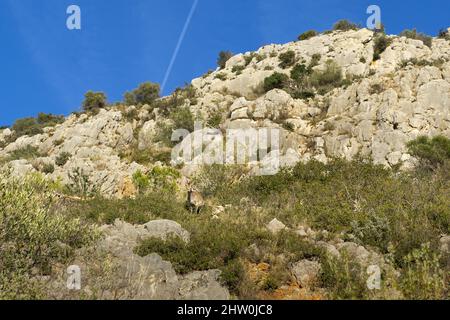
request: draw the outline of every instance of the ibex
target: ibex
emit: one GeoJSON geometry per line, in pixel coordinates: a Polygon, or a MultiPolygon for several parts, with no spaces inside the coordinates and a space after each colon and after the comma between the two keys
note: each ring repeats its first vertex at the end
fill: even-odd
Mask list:
{"type": "Polygon", "coordinates": [[[188,191],[187,206],[191,213],[195,213],[199,214],[201,210],[205,205],[204,199],[201,193],[193,187],[191,183],[189,183],[188,186],[189,187],[188,191]]]}

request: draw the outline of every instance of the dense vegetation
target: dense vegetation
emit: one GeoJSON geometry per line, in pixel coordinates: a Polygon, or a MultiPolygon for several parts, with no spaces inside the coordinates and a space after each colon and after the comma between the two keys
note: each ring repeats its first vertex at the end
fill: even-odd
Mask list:
{"type": "Polygon", "coordinates": [[[327,164],[316,162],[296,165],[273,176],[251,177],[243,178],[246,171],[243,167],[207,166],[196,178],[195,183],[207,198],[209,205],[202,215],[187,215],[184,200],[173,197],[175,173],[171,171],[153,171],[147,175],[139,174],[134,177],[142,191],[136,199],[108,200],[99,198],[86,201],[70,208],[67,214],[98,223],[111,223],[118,218],[133,223],[143,223],[156,218],[172,219],[182,224],[191,234],[191,242],[187,244],[175,238],[164,241],[149,238],[134,250],[143,256],[155,251],[173,264],[179,273],[218,268],[222,270],[222,281],[240,298],[266,297],[290,282],[288,264],[306,258],[320,261],[323,267],[321,279],[317,286],[323,289],[322,297],[342,299],[392,298],[390,291],[395,288],[404,298],[419,299],[448,298],[449,261],[439,252],[439,236],[450,233],[450,154],[449,139],[438,137],[433,139],[421,138],[409,144],[411,152],[420,159],[417,169],[410,172],[401,172],[372,164],[366,160],[347,161],[336,159],[327,164]],[[391,266],[400,272],[398,276],[387,273],[383,274],[384,283],[381,291],[374,293],[365,286],[366,273],[354,261],[344,256],[337,261],[293,232],[298,224],[306,225],[316,230],[327,230],[329,239],[338,235],[381,253],[391,266]],[[265,264],[270,266],[266,277],[258,283],[249,278],[249,266],[265,264]],[[274,236],[264,226],[275,217],[291,228],[274,236]],[[211,215],[218,204],[227,208],[220,218],[211,220],[211,215]]]}

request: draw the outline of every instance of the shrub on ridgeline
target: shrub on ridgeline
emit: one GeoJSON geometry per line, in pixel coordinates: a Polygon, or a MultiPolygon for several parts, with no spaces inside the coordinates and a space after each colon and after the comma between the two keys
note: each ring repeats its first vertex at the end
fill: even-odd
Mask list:
{"type": "Polygon", "coordinates": [[[63,122],[65,117],[51,114],[39,113],[37,118],[31,117],[24,118],[16,120],[11,129],[15,132],[12,138],[16,139],[24,135],[31,136],[43,133],[43,128],[48,127],[52,127],[63,122]]]}
{"type": "Polygon", "coordinates": [[[344,20],[340,20],[334,24],[333,29],[333,30],[338,31],[336,30],[343,31],[358,30],[360,27],[356,24],[349,21],[350,20],[342,19],[344,20]]]}
{"type": "Polygon", "coordinates": [[[160,85],[155,83],[147,82],[141,84],[138,88],[130,92],[125,93],[124,100],[125,105],[136,105],[151,104],[160,97],[160,85]]]}
{"type": "Polygon", "coordinates": [[[226,63],[233,55],[233,53],[229,51],[221,51],[219,54],[218,60],[217,61],[217,65],[221,68],[219,69],[223,69],[226,67],[226,63]]]}
{"type": "Polygon", "coordinates": [[[450,31],[446,29],[441,29],[438,34],[438,38],[448,40],[450,41],[450,31]]]}
{"type": "Polygon", "coordinates": [[[299,34],[298,40],[301,41],[307,40],[314,37],[318,35],[318,32],[314,30],[310,30],[305,32],[300,35],[299,34]]]}
{"type": "Polygon", "coordinates": [[[106,95],[102,92],[97,92],[89,91],[85,94],[85,98],[82,104],[83,110],[87,112],[97,112],[99,109],[104,108],[107,106],[107,100],[106,95]]]}
{"type": "Polygon", "coordinates": [[[409,29],[402,31],[399,35],[399,36],[417,40],[421,40],[425,45],[431,48],[432,44],[432,37],[427,35],[423,33],[417,32],[417,30],[416,29],[408,30],[409,29]]]}

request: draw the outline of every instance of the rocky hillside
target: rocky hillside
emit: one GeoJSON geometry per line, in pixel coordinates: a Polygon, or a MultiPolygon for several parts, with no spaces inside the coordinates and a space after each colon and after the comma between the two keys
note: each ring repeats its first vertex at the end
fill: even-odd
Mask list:
{"type": "MultiPolygon", "coordinates": [[[[282,45],[267,45],[254,52],[235,55],[221,62],[221,66],[166,97],[155,97],[143,103],[128,93],[124,103],[104,105],[103,101],[65,118],[49,117],[20,121],[0,134],[0,268],[0,298],[7,298],[188,299],[266,298],[273,299],[367,299],[402,298],[435,299],[448,298],[450,273],[450,178],[450,30],[441,37],[430,39],[386,35],[365,29],[342,31],[334,30],[282,45]],[[171,157],[176,145],[171,139],[173,129],[187,129],[193,135],[194,121],[202,121],[205,127],[197,130],[207,134],[213,129],[277,128],[282,131],[280,150],[271,150],[262,162],[270,162],[275,155],[281,155],[281,164],[287,168],[272,176],[259,176],[255,162],[240,166],[204,166],[180,161],[171,157]],[[66,291],[67,265],[81,266],[85,284],[80,292],[66,291]],[[200,214],[192,214],[185,207],[188,186],[194,186],[199,193],[200,214]],[[377,272],[383,275],[383,283],[368,282],[367,275],[376,276],[377,272]],[[20,271],[8,271],[10,266],[21,265],[20,271]]],[[[205,149],[214,142],[203,141],[200,147],[205,149]]],[[[154,85],[146,86],[154,96],[154,85]]]]}
{"type": "MultiPolygon", "coordinates": [[[[414,162],[406,149],[406,143],[420,135],[450,135],[450,42],[444,39],[433,39],[431,47],[418,40],[388,35],[385,49],[374,62],[374,52],[381,50],[377,47],[378,35],[367,29],[344,31],[335,31],[319,35],[307,40],[280,45],[267,45],[255,52],[236,55],[227,61],[225,67],[193,80],[188,99],[177,104],[187,106],[196,119],[201,119],[225,130],[231,128],[263,127],[283,129],[282,153],[286,164],[313,159],[325,161],[331,157],[353,158],[358,155],[369,157],[377,164],[411,166],[414,162]],[[268,88],[266,79],[276,73],[287,76],[268,88]],[[339,73],[330,75],[333,66],[339,73]],[[282,81],[298,82],[288,84],[282,81]],[[314,81],[320,84],[312,87],[314,81]]],[[[157,139],[158,127],[170,121],[164,109],[180,92],[176,91],[171,97],[162,98],[159,106],[115,106],[102,109],[96,114],[72,114],[61,124],[44,129],[42,134],[21,137],[9,144],[5,142],[12,133],[10,129],[3,130],[0,136],[3,145],[0,155],[18,175],[41,169],[46,164],[55,168],[46,173],[50,178],[61,178],[63,183],[68,183],[68,174],[77,168],[81,168],[101,190],[102,194],[117,196],[128,196],[134,192],[130,183],[132,174],[139,170],[147,170],[141,165],[122,156],[133,147],[141,150],[166,148],[157,139]],[[36,156],[21,159],[19,151],[28,147],[37,148],[36,156]],[[61,154],[65,154],[68,161],[56,161],[61,154]]]]}

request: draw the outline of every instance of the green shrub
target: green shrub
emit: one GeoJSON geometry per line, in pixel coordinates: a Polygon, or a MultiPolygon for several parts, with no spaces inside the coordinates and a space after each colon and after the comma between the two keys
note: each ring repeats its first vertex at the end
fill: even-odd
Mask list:
{"type": "Polygon", "coordinates": [[[65,118],[62,116],[52,115],[54,114],[39,113],[37,118],[29,117],[16,120],[11,128],[15,133],[10,137],[9,142],[11,142],[24,135],[31,136],[43,133],[43,128],[48,127],[52,127],[63,122],[65,118]]]}
{"type": "Polygon", "coordinates": [[[279,66],[284,69],[285,69],[294,65],[296,61],[296,55],[294,51],[290,50],[286,52],[281,54],[280,54],[279,58],[280,62],[279,66]]]}
{"type": "Polygon", "coordinates": [[[379,60],[382,53],[391,45],[392,41],[393,40],[389,38],[383,34],[376,36],[374,42],[374,55],[373,57],[374,61],[379,60]]]}
{"type": "Polygon", "coordinates": [[[402,275],[402,288],[406,298],[414,300],[435,300],[449,298],[446,294],[448,289],[445,279],[445,272],[440,265],[440,256],[432,251],[429,243],[422,245],[420,249],[413,250],[410,254],[405,257],[405,262],[406,264],[405,271],[402,275]]]}
{"type": "Polygon", "coordinates": [[[125,94],[124,101],[125,105],[142,105],[146,104],[151,105],[154,101],[160,97],[160,85],[155,83],[146,82],[141,84],[138,88],[132,91],[125,94]]]}
{"type": "Polygon", "coordinates": [[[327,60],[325,68],[323,71],[321,70],[314,71],[311,76],[311,84],[320,92],[327,92],[333,89],[342,85],[343,77],[342,73],[342,69],[337,65],[337,63],[331,60],[327,60]]]}
{"type": "Polygon", "coordinates": [[[410,154],[420,160],[421,165],[429,168],[434,169],[444,164],[450,160],[450,139],[443,136],[438,136],[431,138],[431,139],[425,136],[421,136],[407,144],[410,154]]]}
{"type": "Polygon", "coordinates": [[[72,155],[68,152],[61,152],[55,159],[55,164],[60,167],[64,166],[68,161],[71,157],[72,155]]]}
{"type": "Polygon", "coordinates": [[[177,181],[180,177],[180,173],[176,170],[170,167],[165,167],[155,166],[149,173],[145,174],[139,170],[133,174],[133,182],[136,187],[141,194],[149,190],[153,192],[159,192],[174,193],[178,190],[177,181]]]}
{"type": "Polygon", "coordinates": [[[46,174],[51,174],[53,173],[55,169],[53,164],[49,163],[44,163],[42,167],[42,172],[46,174]]]}
{"type": "Polygon", "coordinates": [[[341,258],[336,258],[329,256],[322,262],[321,285],[329,290],[330,299],[343,299],[347,300],[352,299],[368,299],[368,290],[364,276],[365,272],[358,263],[344,254],[341,258]]]}
{"type": "Polygon", "coordinates": [[[215,79],[219,79],[219,80],[223,81],[227,80],[228,76],[227,78],[227,74],[220,72],[215,75],[215,79]]]}
{"type": "Polygon", "coordinates": [[[97,185],[93,184],[89,176],[85,173],[83,169],[79,168],[75,168],[68,174],[69,182],[66,186],[67,192],[72,195],[80,196],[84,199],[97,195],[99,189],[97,185]]]}
{"type": "Polygon", "coordinates": [[[304,80],[306,76],[310,75],[309,74],[309,71],[306,65],[302,64],[296,64],[291,71],[291,79],[292,79],[297,82],[300,82],[304,80]]]}
{"type": "Polygon", "coordinates": [[[194,130],[194,124],[195,120],[193,115],[188,107],[182,107],[184,108],[179,108],[170,113],[169,117],[173,122],[175,130],[176,129],[184,129],[190,131],[188,132],[193,132],[194,130]]]}
{"type": "Polygon", "coordinates": [[[87,112],[97,112],[99,109],[104,108],[107,106],[107,100],[106,95],[102,92],[97,92],[89,91],[85,94],[85,98],[82,104],[83,110],[87,112]]]}
{"type": "Polygon", "coordinates": [[[147,190],[150,185],[150,180],[148,176],[144,174],[143,174],[141,170],[139,170],[135,172],[132,177],[133,183],[137,189],[139,193],[143,193],[146,189],[147,190]]]}
{"type": "Polygon", "coordinates": [[[237,75],[243,74],[242,73],[242,71],[245,70],[245,66],[239,65],[235,65],[234,67],[233,65],[232,72],[235,73],[237,75]]]}
{"type": "Polygon", "coordinates": [[[438,38],[448,40],[450,40],[450,32],[446,29],[442,29],[439,31],[438,38]]]}
{"type": "Polygon", "coordinates": [[[220,69],[224,69],[226,67],[226,63],[233,55],[233,53],[229,51],[221,51],[219,54],[218,60],[217,61],[217,65],[218,65],[220,69]]]}
{"type": "Polygon", "coordinates": [[[251,244],[255,240],[265,236],[259,232],[253,231],[249,228],[245,228],[236,224],[225,223],[219,222],[204,224],[201,229],[196,230],[192,230],[190,242],[186,244],[180,238],[174,238],[164,241],[157,239],[151,239],[145,240],[134,250],[138,255],[145,256],[153,252],[160,254],[164,260],[170,261],[177,272],[184,274],[194,271],[214,269],[222,269],[230,263],[232,263],[240,256],[241,252],[251,244]]]}
{"type": "Polygon", "coordinates": [[[25,118],[16,120],[11,129],[15,131],[16,135],[17,138],[26,135],[31,136],[42,133],[42,127],[38,125],[35,118],[29,117],[31,118],[25,118]]]}
{"type": "Polygon", "coordinates": [[[42,155],[39,151],[37,147],[34,147],[30,145],[28,145],[22,148],[18,149],[17,149],[11,152],[10,151],[9,159],[10,161],[22,159],[31,160],[39,157],[42,155]]]}
{"type": "Polygon", "coordinates": [[[314,37],[318,35],[318,32],[314,30],[310,30],[305,32],[300,35],[299,34],[298,40],[302,41],[307,40],[314,37]]]}
{"type": "Polygon", "coordinates": [[[57,125],[63,123],[65,119],[64,116],[62,116],[50,114],[42,113],[43,112],[39,113],[38,112],[38,116],[36,120],[37,124],[41,125],[43,127],[52,127],[57,125]]]}
{"type": "Polygon", "coordinates": [[[284,88],[288,85],[289,81],[289,77],[285,74],[276,72],[270,76],[266,78],[265,77],[263,88],[264,86],[264,91],[267,92],[274,89],[282,89],[284,88]]]}
{"type": "Polygon", "coordinates": [[[340,20],[334,24],[333,29],[334,30],[344,31],[357,30],[360,28],[358,25],[347,20],[343,19],[344,20],[340,20]]]}
{"type": "Polygon", "coordinates": [[[177,89],[168,97],[161,99],[157,100],[154,104],[155,108],[159,108],[163,116],[169,116],[169,114],[178,108],[187,104],[188,101],[191,106],[197,104],[197,99],[196,97],[197,93],[195,88],[191,85],[187,85],[177,89]]]}
{"type": "Polygon", "coordinates": [[[207,121],[207,126],[210,128],[219,128],[219,127],[223,120],[223,114],[221,110],[215,110],[210,116],[207,121]]]}
{"type": "Polygon", "coordinates": [[[416,28],[411,30],[405,30],[401,32],[399,36],[417,40],[421,40],[425,45],[431,48],[432,44],[432,37],[429,36],[423,33],[417,32],[416,28]]]}
{"type": "Polygon", "coordinates": [[[0,243],[3,243],[0,247],[0,299],[30,299],[45,298],[45,293],[42,285],[36,280],[38,276],[50,275],[54,263],[70,263],[75,249],[92,243],[96,236],[92,229],[87,227],[78,220],[66,217],[59,212],[52,212],[51,207],[53,196],[51,186],[38,175],[32,175],[20,180],[2,173],[0,180],[0,243]]]}

